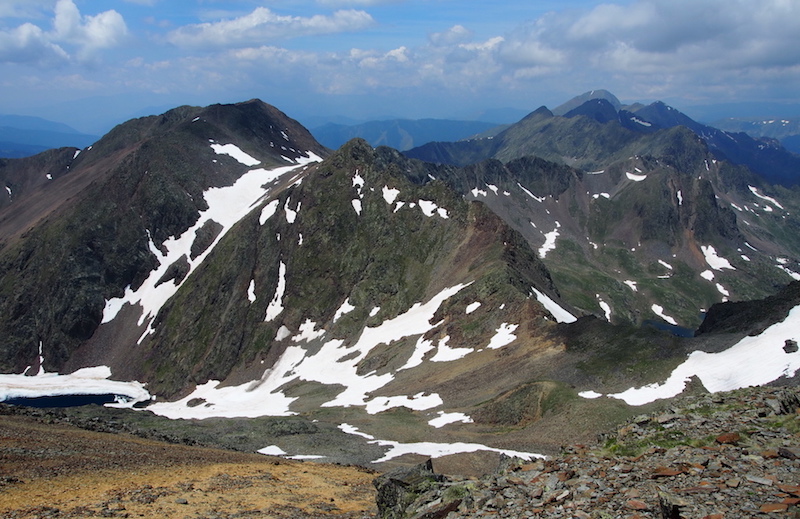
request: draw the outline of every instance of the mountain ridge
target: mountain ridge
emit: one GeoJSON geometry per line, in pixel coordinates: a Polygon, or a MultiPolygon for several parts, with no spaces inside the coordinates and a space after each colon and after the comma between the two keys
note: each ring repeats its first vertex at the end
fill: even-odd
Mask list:
{"type": "MultiPolygon", "coordinates": [[[[290,427],[309,432],[274,438],[257,450],[339,458],[337,442],[366,447],[346,450],[362,463],[402,463],[411,453],[492,451],[528,457],[555,451],[567,428],[572,439],[591,437],[596,426],[637,412],[621,395],[650,391],[663,399],[682,392],[685,382],[665,383],[676,370],[691,370],[705,384],[715,383],[686,355],[698,349],[729,370],[729,348],[756,341],[768,356],[788,362],[782,371],[758,370],[765,380],[791,371],[796,356],[776,350],[769,337],[787,332],[781,316],[756,311],[766,327],[757,338],[722,329],[685,338],[669,333],[698,327],[702,311],[725,299],[761,299],[790,282],[797,271],[798,238],[790,232],[800,204],[790,190],[764,182],[747,169],[715,158],[704,141],[684,126],[639,134],[623,128],[607,139],[633,143],[609,152],[598,144],[585,156],[614,158],[602,171],[590,171],[529,155],[460,167],[423,162],[356,138],[332,153],[277,108],[255,100],[231,105],[185,107],[120,125],[88,150],[65,149],[0,166],[0,178],[39,178],[16,190],[0,214],[0,226],[16,221],[18,230],[0,249],[0,323],[3,371],[30,375],[0,375],[0,385],[99,386],[128,379],[137,396],[127,396],[154,414],[174,419],[295,418],[290,427]],[[61,175],[44,181],[35,161],[55,160],[61,175]],[[19,206],[39,208],[36,219],[20,216],[19,206]]],[[[528,147],[532,130],[558,123],[588,137],[600,124],[591,115],[608,111],[602,99],[570,118],[557,117],[545,107],[532,113],[510,135],[528,147]]],[[[564,138],[551,140],[552,150],[579,160],[564,138]]],[[[790,306],[797,294],[780,296],[790,306]]]]}

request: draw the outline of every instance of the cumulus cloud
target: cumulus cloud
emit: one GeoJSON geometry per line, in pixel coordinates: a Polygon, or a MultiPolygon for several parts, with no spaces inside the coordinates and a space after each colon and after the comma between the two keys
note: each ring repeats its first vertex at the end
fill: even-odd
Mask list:
{"type": "Polygon", "coordinates": [[[40,63],[57,62],[68,58],[68,54],[59,46],[51,42],[49,37],[38,27],[29,23],[26,23],[9,31],[0,32],[0,62],[13,63],[40,63]]]}
{"type": "Polygon", "coordinates": [[[5,62],[45,64],[68,60],[72,57],[71,52],[80,60],[90,59],[97,51],[118,45],[127,34],[127,27],[121,15],[112,9],[96,15],[82,16],[73,0],[59,0],[55,5],[52,30],[46,31],[40,27],[31,23],[25,23],[13,29],[0,31],[0,61],[5,62]]]}
{"type": "Polygon", "coordinates": [[[637,72],[642,67],[669,66],[672,71],[694,68],[697,64],[730,68],[771,63],[772,54],[785,61],[796,61],[800,51],[800,3],[783,0],[765,0],[754,5],[746,0],[709,0],[702,2],[683,0],[640,0],[629,5],[602,4],[584,13],[566,12],[541,18],[532,30],[519,32],[510,44],[521,47],[532,45],[536,48],[551,48],[575,61],[586,62],[626,72],[637,72]]]}
{"type": "Polygon", "coordinates": [[[366,48],[337,51],[285,49],[274,43],[291,36],[358,30],[376,23],[369,14],[359,11],[340,11],[327,16],[289,17],[261,8],[238,18],[188,26],[168,34],[171,41],[189,50],[221,50],[174,64],[175,91],[187,77],[209,89],[215,84],[246,89],[248,85],[275,85],[274,92],[297,88],[322,94],[404,96],[413,99],[438,99],[437,104],[501,98],[508,103],[527,103],[533,94],[550,88],[564,96],[601,86],[610,89],[622,98],[642,100],[675,96],[711,99],[732,98],[746,91],[756,92],[766,84],[796,84],[800,79],[800,1],[762,0],[755,9],[748,0],[634,0],[629,3],[604,3],[588,9],[551,12],[499,34],[476,41],[472,28],[465,25],[445,25],[422,41],[396,41],[384,48],[366,48]],[[191,66],[180,79],[180,69],[191,66]]]}
{"type": "Polygon", "coordinates": [[[339,10],[329,16],[319,15],[304,17],[279,15],[264,7],[259,7],[248,14],[234,19],[184,26],[168,34],[168,40],[179,47],[200,48],[225,48],[251,46],[258,46],[269,42],[298,36],[356,31],[369,27],[374,23],[374,19],[366,11],[356,10],[339,10]]]}
{"type": "Polygon", "coordinates": [[[77,46],[81,55],[85,57],[97,50],[117,46],[127,34],[127,27],[123,18],[117,11],[111,10],[92,16],[82,16],[73,0],[59,0],[55,7],[54,30],[54,40],[67,42],[77,46]]]}
{"type": "Polygon", "coordinates": [[[439,46],[443,46],[457,44],[467,42],[472,39],[473,33],[461,25],[456,25],[445,31],[430,34],[429,39],[433,45],[439,46]]]}
{"type": "Polygon", "coordinates": [[[396,3],[401,0],[317,0],[317,3],[324,6],[333,7],[355,6],[366,7],[385,4],[396,3]]]}

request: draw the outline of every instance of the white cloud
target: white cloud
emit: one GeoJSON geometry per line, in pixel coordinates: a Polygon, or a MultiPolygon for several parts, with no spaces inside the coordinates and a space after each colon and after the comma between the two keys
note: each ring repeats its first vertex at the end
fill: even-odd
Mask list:
{"type": "Polygon", "coordinates": [[[0,62],[11,63],[41,63],[56,62],[68,59],[67,53],[59,46],[51,42],[49,37],[39,27],[29,23],[26,23],[9,31],[0,32],[0,62]]]}
{"type": "Polygon", "coordinates": [[[179,28],[168,35],[168,40],[179,47],[202,48],[221,48],[257,46],[267,42],[299,36],[355,31],[361,30],[372,25],[375,21],[367,12],[358,10],[339,10],[329,16],[319,15],[304,17],[279,15],[264,7],[259,7],[248,14],[234,19],[190,25],[179,28]]]}
{"type": "MultiPolygon", "coordinates": [[[[118,45],[127,34],[127,27],[121,15],[113,10],[105,11],[96,15],[82,15],[72,0],[58,0],[55,6],[52,31],[46,31],[37,25],[27,22],[15,28],[0,32],[0,62],[27,63],[44,64],[69,60],[71,56],[70,51],[74,51],[77,58],[81,60],[89,59],[99,50],[118,45]]],[[[0,7],[0,13],[13,12],[13,6],[0,7]]]]}
{"type": "Polygon", "coordinates": [[[451,45],[463,43],[470,41],[472,39],[473,33],[461,25],[455,25],[445,31],[431,34],[429,36],[431,43],[437,46],[451,45]]]}
{"type": "Polygon", "coordinates": [[[127,27],[123,18],[117,11],[109,10],[93,16],[89,15],[82,16],[72,0],[59,0],[55,8],[54,31],[54,40],[59,41],[64,41],[78,46],[80,54],[85,57],[97,50],[117,46],[127,34],[127,27]]]}
{"type": "Polygon", "coordinates": [[[397,3],[401,0],[317,0],[317,4],[330,7],[346,7],[355,6],[366,7],[385,4],[397,3]]]}

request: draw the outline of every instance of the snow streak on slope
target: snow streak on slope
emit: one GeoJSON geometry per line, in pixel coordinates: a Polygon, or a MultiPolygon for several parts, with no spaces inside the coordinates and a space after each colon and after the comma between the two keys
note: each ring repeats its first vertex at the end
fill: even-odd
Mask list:
{"type": "Polygon", "coordinates": [[[356,435],[368,439],[371,444],[390,447],[389,451],[381,458],[372,463],[381,463],[401,456],[405,454],[418,454],[433,457],[438,457],[452,454],[482,451],[489,451],[501,453],[510,456],[529,460],[535,458],[544,458],[539,454],[493,448],[479,444],[458,442],[450,444],[444,443],[421,442],[415,443],[402,443],[376,439],[371,435],[361,432],[357,428],[347,424],[340,424],[339,429],[346,433],[356,435]]]}
{"type": "Polygon", "coordinates": [[[553,316],[558,323],[569,323],[577,321],[576,317],[571,314],[546,295],[534,288],[532,290],[536,296],[539,303],[543,305],[553,316]]]}
{"type": "Polygon", "coordinates": [[[230,156],[239,162],[246,166],[250,167],[260,164],[259,160],[244,152],[234,144],[218,145],[220,144],[211,144],[211,148],[218,154],[222,154],[230,156]]]}
{"type": "Polygon", "coordinates": [[[545,238],[545,242],[540,248],[538,252],[540,258],[544,259],[549,251],[555,249],[556,245],[555,246],[556,240],[560,234],[558,230],[561,226],[557,220],[555,223],[555,229],[552,231],[544,234],[545,238]]]}
{"type": "Polygon", "coordinates": [[[623,400],[630,405],[642,405],[660,399],[673,397],[681,393],[692,376],[697,376],[709,392],[727,391],[746,387],[766,384],[783,376],[792,377],[800,368],[800,352],[786,353],[783,348],[787,340],[800,340],[800,306],[795,306],[785,320],[771,326],[758,336],[747,336],[730,348],[718,353],[692,352],[686,361],[677,367],[666,381],[660,384],[653,384],[638,388],[632,388],[620,393],[608,395],[623,400]]]}
{"type": "MultiPolygon", "coordinates": [[[[150,248],[160,264],[136,291],[127,288],[123,297],[106,301],[102,322],[107,323],[114,319],[124,304],[139,304],[143,310],[138,323],[140,326],[154,317],[171,296],[175,294],[183,283],[204,260],[224,236],[234,225],[251,211],[253,206],[269,191],[262,186],[304,165],[323,160],[309,151],[307,157],[303,157],[295,164],[270,170],[260,168],[251,170],[243,175],[231,186],[209,189],[203,194],[209,208],[203,211],[195,224],[180,236],[167,239],[163,244],[164,254],[150,241],[150,248]],[[200,255],[193,260],[190,253],[197,231],[207,222],[213,220],[221,225],[222,229],[212,244],[200,255]],[[168,267],[183,257],[190,263],[190,270],[180,283],[167,282],[158,284],[168,267]]],[[[240,156],[231,145],[226,145],[225,152],[240,160],[247,161],[246,157],[240,156]]],[[[153,331],[149,321],[148,327],[138,342],[153,331]]],[[[261,220],[265,221],[264,213],[261,220]]]]}
{"type": "Polygon", "coordinates": [[[759,193],[756,187],[752,186],[748,186],[751,192],[757,197],[761,199],[765,200],[769,202],[779,209],[784,210],[784,207],[773,198],[759,193]]]}
{"type": "Polygon", "coordinates": [[[657,304],[653,304],[651,307],[652,312],[657,315],[665,321],[674,326],[677,326],[677,321],[673,318],[669,316],[664,313],[664,308],[657,304]]]}
{"type": "MultiPolygon", "coordinates": [[[[356,342],[346,347],[343,340],[331,339],[324,343],[315,354],[298,344],[289,346],[271,369],[267,369],[260,380],[238,386],[218,387],[221,382],[211,381],[198,387],[181,401],[152,404],[148,409],[157,414],[173,418],[284,416],[293,414],[288,407],[295,399],[284,395],[279,389],[289,382],[301,380],[344,388],[321,407],[348,406],[362,406],[370,413],[375,413],[397,406],[404,406],[418,410],[430,409],[443,404],[441,399],[437,394],[369,398],[369,394],[385,386],[394,379],[393,373],[377,374],[373,372],[363,375],[358,374],[358,365],[374,347],[428,332],[440,324],[430,322],[440,305],[468,285],[462,284],[444,290],[425,303],[416,303],[407,311],[374,327],[365,328],[356,342]],[[201,405],[189,406],[189,402],[199,398],[206,402],[201,405]]],[[[427,347],[426,341],[418,340],[417,347],[427,347]]],[[[300,335],[292,338],[299,343],[300,335]]]]}

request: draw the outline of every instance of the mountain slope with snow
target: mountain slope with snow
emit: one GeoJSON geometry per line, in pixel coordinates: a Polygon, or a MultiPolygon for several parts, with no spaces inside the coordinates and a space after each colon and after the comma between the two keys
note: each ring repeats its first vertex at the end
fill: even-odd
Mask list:
{"type": "MultiPolygon", "coordinates": [[[[384,454],[357,461],[393,460],[408,453],[433,454],[487,450],[529,457],[558,448],[567,433],[577,440],[636,410],[615,398],[581,399],[579,392],[614,395],[632,388],[662,383],[696,351],[721,352],[743,341],[750,328],[724,329],[723,324],[747,314],[767,328],[786,318],[771,311],[720,311],[714,304],[724,299],[761,297],[788,283],[796,271],[797,237],[790,232],[799,204],[790,192],[762,182],[745,169],[717,160],[694,134],[680,127],[650,134],[646,154],[622,156],[599,170],[585,171],[536,157],[486,161],[463,168],[425,163],[356,138],[332,153],[316,143],[307,131],[267,104],[252,102],[203,108],[186,107],[121,125],[88,150],[66,150],[10,164],[16,178],[32,179],[0,213],[4,239],[0,251],[1,396],[51,392],[108,390],[148,403],[148,410],[164,417],[217,420],[291,416],[310,430],[317,427],[384,454]],[[695,328],[700,310],[710,309],[718,324],[696,338],[682,338],[641,322],[695,328]],[[57,174],[43,181],[36,165],[45,163],[57,174]]],[[[261,452],[336,457],[337,445],[265,435],[261,452]]],[[[786,314],[800,301],[782,295],[786,314]]],[[[581,123],[599,107],[586,107],[581,123]]],[[[532,118],[553,118],[543,111],[532,118]]]]}
{"type": "MultiPolygon", "coordinates": [[[[582,313],[590,313],[614,322],[650,322],[687,328],[679,333],[689,333],[701,323],[703,313],[716,302],[762,298],[800,276],[800,242],[791,230],[798,225],[798,194],[722,157],[731,156],[730,145],[739,150],[734,159],[754,158],[752,142],[699,124],[662,103],[619,110],[603,97],[580,104],[559,117],[542,107],[495,138],[452,143],[438,143],[409,151],[406,155],[436,162],[462,164],[461,168],[448,169],[442,179],[469,199],[481,200],[527,238],[549,269],[566,302],[582,313]]],[[[763,149],[761,165],[769,165],[770,150],[763,149]]]]}

